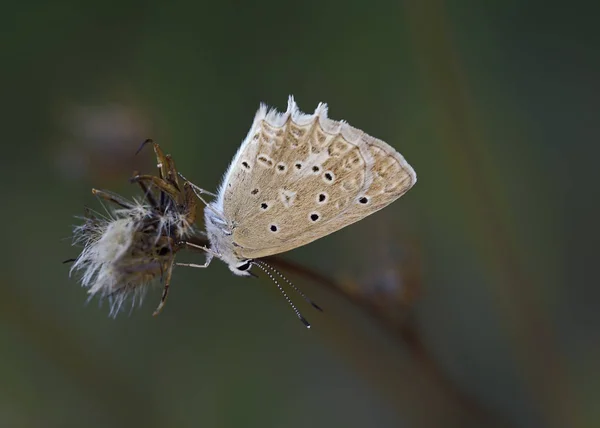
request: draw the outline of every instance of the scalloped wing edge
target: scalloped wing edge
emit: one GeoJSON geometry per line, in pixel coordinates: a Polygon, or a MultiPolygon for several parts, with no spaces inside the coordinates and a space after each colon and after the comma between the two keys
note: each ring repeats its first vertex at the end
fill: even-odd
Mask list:
{"type": "Polygon", "coordinates": [[[286,112],[280,112],[275,108],[269,108],[266,104],[261,103],[255,115],[252,126],[226,171],[217,192],[217,199],[214,207],[223,213],[223,206],[225,190],[231,174],[241,155],[262,121],[266,121],[268,125],[279,128],[284,126],[290,118],[297,125],[307,125],[318,119],[320,125],[324,132],[331,134],[341,134],[349,143],[355,143],[361,140],[374,143],[388,148],[395,154],[402,167],[411,178],[411,188],[418,181],[414,170],[397,150],[385,142],[372,136],[357,128],[353,127],[343,120],[338,121],[327,118],[328,108],[326,103],[320,102],[312,115],[301,112],[292,94],[288,98],[288,104],[286,112]]]}

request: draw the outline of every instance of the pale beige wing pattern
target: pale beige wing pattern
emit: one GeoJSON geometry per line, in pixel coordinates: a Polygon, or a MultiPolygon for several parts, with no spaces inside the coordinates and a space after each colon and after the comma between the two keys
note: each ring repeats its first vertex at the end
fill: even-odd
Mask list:
{"type": "Polygon", "coordinates": [[[234,161],[228,181],[224,185],[223,210],[226,218],[232,221],[235,252],[242,258],[257,258],[279,253],[304,245],[349,225],[385,207],[408,191],[416,182],[415,172],[399,153],[386,143],[344,123],[327,119],[327,106],[321,103],[313,115],[306,115],[299,112],[291,97],[287,113],[259,111],[245,145],[234,161]]]}

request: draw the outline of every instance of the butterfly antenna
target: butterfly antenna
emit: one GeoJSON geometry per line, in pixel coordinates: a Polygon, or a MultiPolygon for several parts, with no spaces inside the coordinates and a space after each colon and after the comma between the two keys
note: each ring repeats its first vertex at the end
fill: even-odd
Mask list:
{"type": "Polygon", "coordinates": [[[263,261],[259,260],[254,260],[254,263],[258,263],[267,268],[277,275],[282,279],[291,287],[306,301],[310,304],[316,309],[322,312],[324,310],[307,296],[298,288],[286,277],[278,270],[272,266],[263,261]]]}
{"type": "Polygon", "coordinates": [[[296,314],[297,316],[307,328],[310,328],[311,326],[306,319],[305,319],[286,293],[283,289],[280,284],[274,276],[263,266],[255,261],[251,263],[258,267],[270,277],[270,278],[276,285],[282,294],[296,314]]]}

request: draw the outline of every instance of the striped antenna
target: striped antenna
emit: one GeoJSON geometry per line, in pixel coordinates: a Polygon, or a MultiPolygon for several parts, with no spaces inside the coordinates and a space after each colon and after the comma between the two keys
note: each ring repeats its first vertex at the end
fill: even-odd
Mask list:
{"type": "Polygon", "coordinates": [[[251,261],[253,265],[259,268],[270,277],[271,280],[275,283],[282,294],[296,314],[297,316],[307,328],[311,327],[307,320],[305,319],[286,293],[283,289],[280,284],[267,268],[255,261],[251,261]]]}

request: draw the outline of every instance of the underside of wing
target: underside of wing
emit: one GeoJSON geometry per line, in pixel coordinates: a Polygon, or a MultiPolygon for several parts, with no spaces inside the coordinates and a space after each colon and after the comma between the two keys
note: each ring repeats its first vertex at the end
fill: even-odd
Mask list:
{"type": "Polygon", "coordinates": [[[304,245],[353,223],[383,208],[401,196],[416,183],[416,175],[413,169],[396,150],[384,142],[372,137],[342,121],[327,119],[327,106],[321,103],[312,115],[302,114],[291,96],[287,111],[282,114],[261,105],[249,133],[229,168],[220,189],[217,204],[233,227],[233,237],[238,255],[244,258],[257,258],[283,252],[304,245]]]}

